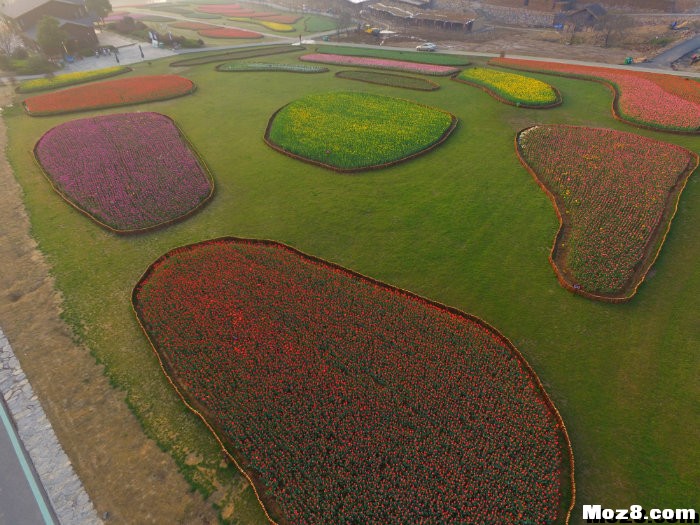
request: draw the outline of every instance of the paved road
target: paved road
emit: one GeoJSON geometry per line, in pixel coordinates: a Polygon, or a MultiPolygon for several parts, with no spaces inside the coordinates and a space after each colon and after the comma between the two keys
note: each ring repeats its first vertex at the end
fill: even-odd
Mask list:
{"type": "Polygon", "coordinates": [[[699,35],[682,42],[646,62],[638,64],[641,67],[650,68],[671,69],[672,63],[690,53],[694,52],[700,48],[700,35],[699,35]]]}
{"type": "Polygon", "coordinates": [[[47,500],[36,475],[31,465],[10,422],[4,401],[0,398],[0,473],[0,525],[52,525],[56,522],[46,502],[47,500]]]}

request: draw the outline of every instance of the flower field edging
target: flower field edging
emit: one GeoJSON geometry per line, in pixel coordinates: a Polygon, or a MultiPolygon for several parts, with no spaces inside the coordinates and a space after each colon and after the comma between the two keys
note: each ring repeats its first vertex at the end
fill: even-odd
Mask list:
{"type": "Polygon", "coordinates": [[[294,47],[287,45],[275,45],[265,46],[258,45],[214,54],[208,54],[191,58],[177,60],[169,64],[170,67],[183,67],[200,65],[231,60],[259,57],[285,53],[296,52],[306,48],[298,46],[294,47]]]}
{"type": "Polygon", "coordinates": [[[193,93],[196,89],[196,85],[189,79],[176,75],[166,75],[132,76],[124,79],[110,80],[65,89],[60,91],[29,97],[22,102],[25,112],[32,116],[49,116],[77,112],[111,108],[144,103],[168,100],[193,93]]]}
{"type": "MultiPolygon", "coordinates": [[[[486,81],[480,81],[472,77],[464,76],[470,71],[483,68],[471,68],[461,72],[461,73],[451,77],[452,80],[472,86],[481,89],[497,100],[503,103],[521,108],[530,109],[547,109],[559,106],[563,103],[562,97],[557,88],[551,85],[536,81],[547,86],[554,94],[554,102],[545,102],[540,104],[533,102],[528,102],[523,99],[519,100],[515,97],[510,97],[504,92],[497,89],[491,84],[486,81]]],[[[502,72],[496,70],[492,70],[497,74],[502,72]]]]}
{"type": "MultiPolygon", "coordinates": [[[[560,284],[569,291],[590,299],[612,303],[623,303],[629,301],[634,296],[657,259],[670,230],[673,219],[677,213],[680,197],[690,177],[699,165],[700,158],[696,153],[689,150],[685,150],[689,155],[690,159],[686,168],[679,173],[677,181],[667,195],[662,214],[654,228],[649,234],[644,254],[640,260],[624,289],[617,293],[603,294],[584,289],[581,285],[573,281],[568,268],[560,261],[562,241],[567,236],[570,224],[564,217],[567,212],[562,213],[566,208],[560,196],[547,185],[524,157],[519,140],[521,134],[539,126],[531,126],[520,131],[515,135],[514,142],[516,153],[520,162],[548,197],[552,203],[559,222],[559,227],[554,239],[548,258],[551,265],[560,284]]],[[[565,126],[572,128],[586,128],[578,126],[565,126]]]]}
{"type": "Polygon", "coordinates": [[[258,485],[259,479],[248,470],[246,461],[238,455],[238,451],[227,446],[221,430],[218,426],[204,416],[206,409],[183,388],[170,364],[161,353],[153,336],[144,325],[144,320],[139,308],[139,291],[144,286],[154,286],[146,282],[161,263],[170,258],[208,244],[217,244],[232,243],[255,246],[267,246],[298,257],[300,261],[305,261],[384,291],[428,308],[432,308],[449,314],[453,317],[478,326],[493,339],[503,345],[519,365],[524,373],[533,383],[535,388],[554,420],[555,428],[559,429],[561,439],[558,443],[562,453],[560,467],[560,483],[570,483],[569,490],[559,493],[559,503],[557,507],[557,522],[568,525],[575,502],[576,491],[574,473],[574,459],[569,436],[561,415],[550,398],[536,373],[511,341],[482,319],[452,307],[422,297],[409,291],[389,285],[322,259],[304,253],[292,247],[275,241],[232,237],[222,237],[173,249],[160,257],[148,267],[134,287],[131,298],[131,305],[137,321],[156,356],[166,378],[186,406],[203,421],[212,433],[224,452],[250,483],[261,506],[270,522],[283,524],[292,523],[283,516],[273,518],[270,514],[277,510],[274,501],[270,501],[264,485],[258,485]],[[569,491],[571,499],[567,505],[569,491]]]}
{"type": "MultiPolygon", "coordinates": [[[[355,93],[354,95],[361,95],[369,97],[380,98],[405,102],[414,106],[432,110],[439,111],[449,116],[451,123],[442,132],[440,136],[436,136],[430,144],[413,153],[388,161],[379,162],[372,164],[367,164],[357,167],[344,167],[300,154],[292,152],[274,141],[271,137],[272,129],[278,115],[296,101],[290,103],[277,110],[271,117],[267,125],[264,136],[264,141],[272,148],[292,158],[308,163],[323,167],[341,173],[350,173],[385,168],[411,159],[424,154],[435,148],[444,142],[456,128],[458,123],[457,117],[449,112],[415,102],[402,99],[396,99],[393,97],[383,97],[376,95],[371,95],[364,93],[355,93]]],[[[334,95],[344,95],[339,92],[334,95]]]]}
{"type": "MultiPolygon", "coordinates": [[[[167,125],[171,126],[171,131],[177,135],[183,154],[176,159],[183,160],[183,155],[192,155],[190,161],[200,169],[208,184],[208,192],[200,198],[195,205],[182,210],[182,212],[148,226],[123,228],[119,228],[112,224],[108,224],[99,212],[87,210],[85,205],[78,202],[67,193],[57,182],[42,163],[38,152],[41,147],[42,141],[48,134],[66,125],[75,126],[79,125],[84,121],[113,120],[128,116],[130,114],[118,114],[71,121],[55,127],[47,131],[36,143],[34,149],[34,160],[55,192],[66,202],[75,209],[109,231],[120,235],[141,233],[156,230],[186,219],[204,206],[213,196],[215,189],[214,179],[206,163],[195,147],[184,134],[173,120],[166,116],[156,113],[137,113],[138,117],[147,119],[152,115],[167,125]]],[[[173,144],[168,144],[168,155],[163,158],[175,158],[173,144]]],[[[158,123],[154,121],[149,124],[154,128],[158,123]]],[[[91,134],[91,138],[95,139],[95,134],[91,134]]],[[[177,162],[179,166],[183,162],[177,162]]]]}
{"type": "Polygon", "coordinates": [[[596,82],[606,85],[612,92],[611,112],[614,118],[629,125],[642,128],[680,134],[700,134],[700,83],[694,97],[680,95],[679,89],[675,94],[670,86],[664,86],[664,77],[671,76],[658,73],[625,70],[595,66],[587,66],[504,58],[493,58],[488,63],[505,68],[596,82]],[[658,99],[673,100],[665,113],[657,108],[659,104],[650,98],[650,93],[655,93],[658,99]],[[694,115],[695,121],[688,120],[683,125],[678,120],[690,119],[689,115],[694,115]],[[639,115],[643,110],[656,115],[639,115]]]}

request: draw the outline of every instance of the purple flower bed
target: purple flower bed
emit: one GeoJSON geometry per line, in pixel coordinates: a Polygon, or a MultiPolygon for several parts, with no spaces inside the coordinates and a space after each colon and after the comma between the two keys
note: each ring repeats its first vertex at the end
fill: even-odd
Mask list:
{"type": "Polygon", "coordinates": [[[172,120],[164,115],[146,112],[109,115],[70,121],[55,127],[45,133],[35,146],[35,155],[54,187],[65,199],[108,229],[121,233],[127,233],[154,228],[186,216],[206,201],[213,193],[213,181],[172,120]]]}
{"type": "Polygon", "coordinates": [[[346,65],[382,69],[397,70],[429,75],[444,76],[455,74],[461,70],[455,67],[395,60],[364,57],[360,57],[330,54],[308,54],[300,57],[301,61],[315,62],[338,65],[346,65]]]}

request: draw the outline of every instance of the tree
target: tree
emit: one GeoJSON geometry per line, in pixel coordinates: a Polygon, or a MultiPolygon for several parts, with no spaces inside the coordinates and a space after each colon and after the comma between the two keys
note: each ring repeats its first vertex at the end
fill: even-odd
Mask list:
{"type": "Polygon", "coordinates": [[[89,14],[94,15],[102,21],[106,15],[112,11],[112,6],[109,0],[85,0],[85,6],[89,14]]]}
{"type": "Polygon", "coordinates": [[[17,48],[21,47],[21,41],[14,27],[8,20],[2,19],[0,22],[0,53],[8,56],[12,54],[17,48]]]}
{"type": "Polygon", "coordinates": [[[68,37],[67,33],[61,28],[57,19],[45,15],[39,22],[37,30],[37,42],[43,51],[48,55],[56,55],[61,54],[64,50],[63,43],[68,37]]]}
{"type": "Polygon", "coordinates": [[[601,32],[603,39],[603,47],[607,48],[612,43],[618,42],[634,24],[634,20],[630,17],[622,14],[607,13],[598,19],[595,28],[601,32]]]}

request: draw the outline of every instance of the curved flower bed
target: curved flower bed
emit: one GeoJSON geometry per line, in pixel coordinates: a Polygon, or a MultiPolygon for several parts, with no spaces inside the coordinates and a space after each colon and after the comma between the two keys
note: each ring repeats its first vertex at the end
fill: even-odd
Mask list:
{"type": "Polygon", "coordinates": [[[196,87],[191,80],[175,75],[152,75],[134,77],[100,82],[84,86],[79,86],[56,92],[26,98],[23,103],[26,113],[35,116],[40,116],[98,109],[170,99],[192,93],[196,87]]]}
{"type": "Polygon", "coordinates": [[[34,150],[36,158],[57,192],[69,202],[106,228],[119,233],[130,233],[155,228],[187,216],[204,203],[213,194],[213,181],[205,168],[171,119],[158,113],[128,113],[102,116],[70,121],[50,129],[37,143],[34,150]]]}
{"type": "Polygon", "coordinates": [[[216,66],[216,71],[229,72],[250,72],[273,71],[304,73],[316,73],[329,72],[328,68],[321,66],[316,66],[296,64],[262,63],[227,63],[216,66]]]}
{"type": "Polygon", "coordinates": [[[292,25],[288,24],[281,23],[270,20],[266,18],[261,19],[257,19],[254,17],[231,17],[230,20],[240,22],[246,22],[259,25],[276,32],[291,32],[295,30],[295,29],[292,25]]]}
{"type": "Polygon", "coordinates": [[[62,74],[47,78],[45,77],[26,80],[21,82],[16,89],[16,93],[28,93],[53,89],[99,80],[132,71],[131,67],[123,66],[115,66],[89,71],[85,71],[62,74]]]}
{"type": "Polygon", "coordinates": [[[233,28],[215,28],[211,29],[202,29],[197,31],[200,36],[211,38],[234,39],[263,38],[262,34],[252,31],[233,28]]]}
{"type": "Polygon", "coordinates": [[[205,29],[212,29],[220,27],[218,26],[207,23],[202,22],[190,21],[179,21],[171,24],[170,23],[170,27],[178,29],[192,30],[195,31],[205,29]]]}
{"type": "Polygon", "coordinates": [[[339,171],[354,171],[387,166],[423,153],[445,140],[456,126],[457,119],[448,112],[401,99],[364,93],[350,93],[335,92],[305,96],[285,106],[273,115],[266,130],[265,139],[270,146],[290,156],[339,171]]]}
{"type": "Polygon", "coordinates": [[[443,76],[447,76],[459,72],[459,69],[454,67],[431,64],[376,58],[351,56],[331,54],[321,54],[320,53],[303,55],[299,59],[303,61],[314,62],[346,66],[346,65],[379,69],[404,71],[428,75],[443,76]]]}
{"type": "Polygon", "coordinates": [[[592,298],[618,302],[627,300],[633,296],[658,254],[668,231],[682,191],[688,178],[698,164],[698,155],[682,147],[633,134],[614,130],[558,125],[528,127],[517,135],[516,148],[520,159],[553,200],[561,223],[550,259],[564,287],[592,298]]]}
{"type": "Polygon", "coordinates": [[[335,76],[340,78],[365,82],[380,85],[425,91],[433,91],[439,89],[440,85],[427,79],[422,78],[371,71],[360,71],[346,70],[337,72],[335,76]]]}
{"type": "Polygon", "coordinates": [[[463,71],[453,78],[458,81],[477,86],[483,89],[493,97],[503,102],[525,108],[550,108],[562,104],[562,98],[556,89],[548,84],[536,79],[517,74],[504,72],[488,68],[474,67],[463,71]]]}
{"type": "Polygon", "coordinates": [[[700,82],[672,75],[598,67],[503,58],[496,58],[489,62],[493,64],[514,69],[553,74],[598,81],[608,84],[616,94],[613,103],[613,113],[617,118],[638,126],[671,131],[691,133],[700,133],[700,82]]]}
{"type": "Polygon", "coordinates": [[[372,58],[376,58],[405,61],[456,67],[461,68],[470,65],[469,60],[464,56],[432,52],[428,53],[417,52],[413,50],[403,50],[384,47],[369,48],[347,47],[335,45],[316,45],[316,53],[372,58]]]}
{"type": "Polygon", "coordinates": [[[292,52],[297,52],[305,48],[295,47],[287,45],[272,45],[270,46],[258,46],[219,53],[178,60],[168,64],[172,67],[180,67],[200,65],[230,60],[252,58],[292,52]]]}
{"type": "Polygon", "coordinates": [[[271,521],[283,523],[384,523],[407,524],[484,523],[568,523],[573,490],[573,460],[564,424],[533,371],[509,341],[479,319],[308,256],[278,243],[226,238],[178,248],[158,259],[138,282],[132,295],[132,304],[169,380],[190,408],[204,420],[253,485],[271,521]]]}

